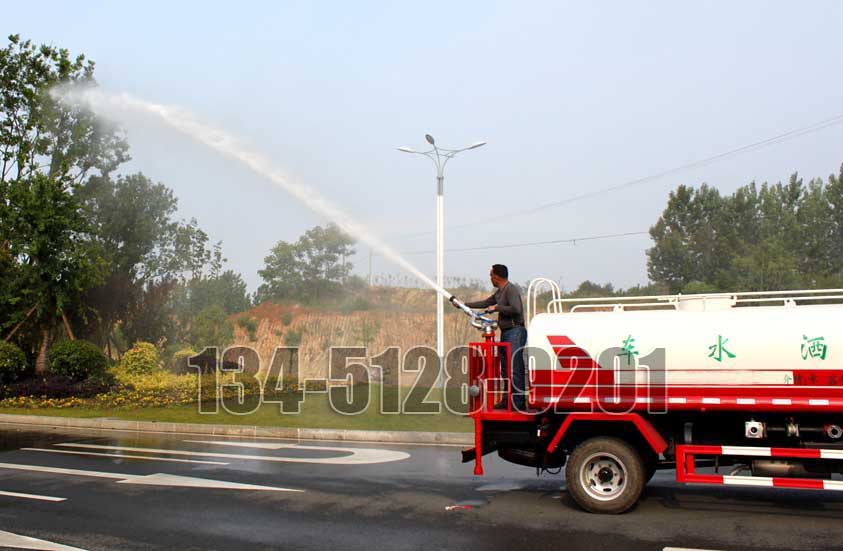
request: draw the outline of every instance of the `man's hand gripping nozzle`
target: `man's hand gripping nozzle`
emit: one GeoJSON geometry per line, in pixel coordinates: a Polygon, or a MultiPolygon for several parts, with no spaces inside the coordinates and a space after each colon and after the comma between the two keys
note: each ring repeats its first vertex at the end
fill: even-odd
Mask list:
{"type": "Polygon", "coordinates": [[[470,322],[472,326],[484,332],[484,334],[492,334],[497,328],[498,321],[487,316],[487,312],[480,313],[476,312],[452,295],[449,300],[453,305],[460,309],[470,317],[470,322]]]}

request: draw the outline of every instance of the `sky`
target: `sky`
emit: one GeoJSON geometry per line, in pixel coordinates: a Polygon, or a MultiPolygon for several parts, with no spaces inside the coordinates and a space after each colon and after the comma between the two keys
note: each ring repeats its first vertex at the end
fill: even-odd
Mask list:
{"type": "MultiPolygon", "coordinates": [[[[269,157],[292,178],[316,188],[377,233],[426,273],[435,273],[435,172],[429,160],[396,151],[400,145],[423,149],[426,132],[447,148],[485,140],[487,146],[460,154],[447,166],[445,179],[446,249],[494,246],[646,231],[659,218],[672,188],[706,182],[727,194],[745,183],[786,180],[794,171],[807,179],[837,173],[843,161],[843,124],[552,208],[524,214],[527,210],[666,171],[843,114],[842,1],[658,2],[367,2],[256,2],[87,2],[7,3],[0,30],[81,53],[96,61],[96,77],[104,90],[180,107],[235,135],[269,157]]],[[[154,121],[125,121],[133,159],[121,171],[142,173],[171,187],[179,198],[179,217],[197,219],[213,240],[222,240],[229,267],[241,272],[252,290],[258,288],[263,259],[278,240],[293,241],[310,227],[328,222],[261,177],[154,121]]],[[[446,276],[486,279],[490,263],[506,263],[515,282],[544,275],[572,290],[584,279],[625,287],[646,282],[646,251],[652,242],[646,234],[568,243],[446,253],[446,276]]],[[[372,263],[374,275],[399,274],[400,269],[375,254],[372,263]]],[[[370,252],[359,247],[354,272],[367,278],[370,252]]]]}

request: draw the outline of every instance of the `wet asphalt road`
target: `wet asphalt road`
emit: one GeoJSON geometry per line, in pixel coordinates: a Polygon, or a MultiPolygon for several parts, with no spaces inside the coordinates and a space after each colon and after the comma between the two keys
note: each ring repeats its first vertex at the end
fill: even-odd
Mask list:
{"type": "MultiPolygon", "coordinates": [[[[459,449],[450,447],[315,442],[277,449],[285,441],[102,432],[37,432],[5,426],[0,429],[0,491],[65,499],[61,502],[0,494],[0,531],[88,550],[191,549],[450,549],[661,550],[668,546],[727,550],[750,549],[843,549],[843,495],[830,492],[773,491],[761,489],[681,486],[672,481],[672,472],[656,473],[642,503],[629,514],[609,517],[581,513],[566,495],[562,475],[537,477],[532,469],[507,464],[487,455],[485,478],[473,477],[470,466],[459,463],[459,449]],[[208,481],[247,484],[304,491],[193,487],[208,481]],[[91,454],[124,454],[154,459],[121,458],[91,454]]],[[[0,534],[0,548],[6,545],[13,541],[0,534]]]]}

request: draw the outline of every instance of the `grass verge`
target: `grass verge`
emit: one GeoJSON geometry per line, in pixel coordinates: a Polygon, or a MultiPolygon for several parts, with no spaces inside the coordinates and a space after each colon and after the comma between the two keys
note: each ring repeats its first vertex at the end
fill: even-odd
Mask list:
{"type": "MultiPolygon", "coordinates": [[[[301,403],[299,413],[282,412],[280,403],[259,403],[258,398],[247,398],[242,405],[231,399],[220,405],[216,413],[200,413],[198,404],[174,405],[163,407],[133,407],[129,406],[116,408],[79,407],[59,408],[0,408],[0,413],[85,418],[105,417],[124,420],[266,426],[297,428],[324,428],[358,430],[430,431],[437,432],[470,432],[473,426],[469,418],[449,412],[443,403],[441,392],[431,391],[428,401],[439,404],[439,412],[420,414],[402,413],[398,414],[382,413],[381,403],[389,404],[386,409],[397,409],[397,404],[408,398],[409,389],[371,385],[369,389],[369,399],[368,404],[358,395],[356,399],[361,401],[359,413],[348,415],[335,411],[327,392],[308,392],[301,403]]],[[[209,411],[213,409],[213,403],[204,403],[203,410],[209,411]]],[[[342,395],[335,395],[334,403],[341,406],[342,395]]],[[[425,405],[421,408],[429,411],[433,410],[433,406],[425,405]]],[[[411,408],[405,403],[403,412],[411,408]]],[[[335,389],[341,393],[346,389],[335,389]]]]}

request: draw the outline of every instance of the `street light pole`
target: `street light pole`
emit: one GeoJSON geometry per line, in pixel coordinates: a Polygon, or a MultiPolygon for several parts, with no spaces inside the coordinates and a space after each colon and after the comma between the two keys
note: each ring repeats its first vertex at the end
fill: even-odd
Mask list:
{"type": "MultiPolygon", "coordinates": [[[[444,172],[444,164],[437,171],[436,227],[436,258],[437,284],[440,289],[444,289],[444,172]]],[[[444,370],[444,349],[445,345],[444,326],[444,297],[442,293],[436,293],[436,341],[437,355],[440,360],[440,366],[444,370]]],[[[440,368],[440,377],[442,372],[440,368]]]]}
{"type": "MultiPolygon", "coordinates": [[[[437,195],[436,204],[436,281],[440,289],[444,289],[444,169],[449,160],[459,153],[465,151],[478,148],[486,144],[486,142],[478,142],[466,147],[455,149],[440,148],[436,144],[434,138],[426,133],[425,138],[432,148],[427,151],[417,151],[408,147],[399,147],[398,150],[407,153],[423,155],[432,160],[436,168],[437,195]]],[[[437,355],[440,360],[440,364],[444,369],[444,296],[440,293],[436,293],[437,299],[436,332],[436,343],[437,355]]]]}

